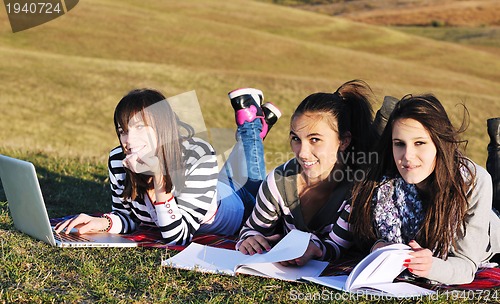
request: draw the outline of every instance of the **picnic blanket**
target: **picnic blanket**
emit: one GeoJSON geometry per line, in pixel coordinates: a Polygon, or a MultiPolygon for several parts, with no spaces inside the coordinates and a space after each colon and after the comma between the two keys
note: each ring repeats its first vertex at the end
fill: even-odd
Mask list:
{"type": "MultiPolygon", "coordinates": [[[[481,268],[476,272],[475,279],[470,284],[452,285],[446,285],[413,275],[407,270],[403,271],[395,280],[395,282],[406,282],[420,286],[424,288],[437,291],[438,290],[442,291],[451,290],[482,290],[500,287],[500,267],[495,267],[493,268],[481,268]]],[[[320,276],[349,275],[358,262],[360,262],[362,258],[361,256],[355,256],[353,257],[346,257],[334,262],[330,263],[320,276]]]]}
{"type": "MultiPolygon", "coordinates": [[[[445,285],[412,275],[409,271],[404,271],[394,281],[407,282],[432,290],[482,290],[500,287],[500,267],[493,268],[481,268],[476,272],[475,279],[470,284],[454,285],[445,285]]],[[[171,250],[179,251],[183,250],[186,246],[172,245],[168,245],[163,242],[159,231],[156,227],[144,226],[140,226],[138,230],[124,237],[141,242],[140,247],[153,248],[163,248],[171,250]]],[[[198,234],[193,237],[192,242],[219,248],[234,250],[237,238],[236,236],[219,235],[211,234],[198,234]]],[[[348,275],[354,267],[364,256],[352,255],[330,263],[320,276],[348,275]]],[[[51,225],[54,225],[62,221],[72,218],[74,216],[67,216],[65,217],[50,219],[51,225]]],[[[99,216],[98,213],[93,215],[99,216]]]]}
{"type": "MultiPolygon", "coordinates": [[[[163,242],[159,229],[155,227],[141,225],[135,232],[123,236],[128,239],[140,242],[139,247],[163,248],[180,251],[187,246],[173,245],[168,245],[163,242]]],[[[214,247],[234,250],[236,242],[237,236],[229,236],[209,234],[199,234],[194,236],[192,241],[200,244],[212,246],[214,247]]],[[[63,217],[50,219],[50,223],[53,227],[60,222],[73,218],[75,216],[73,215],[63,217]]],[[[101,214],[97,213],[92,216],[100,216],[101,214]]]]}

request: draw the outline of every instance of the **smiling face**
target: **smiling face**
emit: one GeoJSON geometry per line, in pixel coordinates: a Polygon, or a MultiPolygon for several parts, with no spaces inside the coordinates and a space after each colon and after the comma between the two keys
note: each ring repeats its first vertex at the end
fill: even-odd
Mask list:
{"type": "Polygon", "coordinates": [[[128,123],[127,130],[126,130],[120,126],[118,128],[118,132],[120,140],[124,149],[124,152],[128,155],[132,154],[136,154],[140,158],[146,155],[151,155],[155,154],[158,146],[158,142],[156,133],[154,129],[146,124],[139,113],[132,117],[128,123]]]}
{"type": "Polygon", "coordinates": [[[307,112],[297,116],[292,120],[290,134],[291,148],[302,169],[302,177],[309,183],[314,183],[328,178],[337,161],[337,153],[344,150],[349,145],[348,141],[342,142],[339,138],[338,132],[332,128],[328,121],[323,113],[309,113],[307,112]]]}
{"type": "Polygon", "coordinates": [[[392,138],[392,145],[394,160],[397,168],[402,177],[407,183],[414,184],[419,188],[423,189],[425,185],[425,181],[434,171],[436,164],[437,149],[428,132],[422,124],[416,120],[412,119],[397,119],[393,125],[392,138]]]}

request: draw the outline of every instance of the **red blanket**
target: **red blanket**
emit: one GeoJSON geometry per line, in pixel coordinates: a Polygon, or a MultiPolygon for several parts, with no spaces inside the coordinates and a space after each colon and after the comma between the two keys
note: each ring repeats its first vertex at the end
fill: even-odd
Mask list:
{"type": "MultiPolygon", "coordinates": [[[[416,277],[406,271],[396,278],[396,281],[404,281],[434,290],[480,290],[500,287],[500,268],[489,268],[479,269],[476,274],[474,281],[469,284],[457,285],[452,285],[436,284],[425,279],[416,277]]],[[[158,229],[153,227],[142,226],[135,232],[126,236],[127,238],[141,242],[141,247],[164,248],[180,251],[186,246],[167,245],[161,241],[161,235],[158,229]]],[[[215,247],[234,250],[237,236],[231,236],[207,234],[194,235],[192,242],[215,247]]],[[[360,257],[350,257],[330,264],[321,275],[327,276],[334,275],[348,275],[356,264],[360,261],[360,257]]],[[[67,216],[67,217],[51,219],[51,226],[74,216],[67,216]]]]}
{"type": "MultiPolygon", "coordinates": [[[[133,233],[123,236],[129,239],[139,242],[141,247],[166,248],[179,251],[185,248],[185,246],[168,245],[162,242],[162,238],[158,229],[154,227],[144,226],[140,226],[138,230],[133,233]]],[[[192,241],[201,244],[220,248],[231,249],[234,251],[237,237],[235,236],[229,236],[206,234],[199,234],[194,237],[192,241]]],[[[65,216],[65,217],[50,219],[51,226],[54,226],[58,223],[74,217],[73,215],[65,216]]],[[[100,214],[92,214],[96,216],[100,216],[100,214]]]]}
{"type": "MultiPolygon", "coordinates": [[[[420,278],[413,275],[408,271],[403,272],[394,280],[398,282],[408,282],[432,290],[482,290],[500,287],[500,268],[497,267],[493,268],[482,268],[477,271],[474,281],[469,284],[455,285],[448,285],[436,283],[423,278],[420,278]]],[[[359,258],[344,258],[339,261],[331,263],[323,272],[321,276],[344,275],[348,275],[354,267],[361,259],[359,258]]]]}

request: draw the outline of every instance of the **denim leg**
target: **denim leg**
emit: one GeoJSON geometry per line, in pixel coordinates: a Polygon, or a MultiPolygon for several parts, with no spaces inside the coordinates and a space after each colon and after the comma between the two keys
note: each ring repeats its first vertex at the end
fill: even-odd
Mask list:
{"type": "Polygon", "coordinates": [[[255,198],[259,188],[266,175],[263,141],[260,137],[260,133],[262,129],[262,124],[260,119],[256,119],[252,122],[246,122],[237,128],[237,142],[230,154],[220,173],[219,181],[223,182],[230,186],[242,200],[245,206],[245,215],[249,215],[255,204],[255,198]]]}
{"type": "Polygon", "coordinates": [[[247,168],[247,172],[243,172],[240,174],[247,175],[249,180],[259,181],[263,181],[266,175],[264,156],[264,149],[262,140],[260,137],[260,133],[262,130],[262,124],[260,119],[256,119],[252,122],[245,122],[242,126],[238,126],[238,140],[242,143],[245,157],[245,161],[247,168]]]}

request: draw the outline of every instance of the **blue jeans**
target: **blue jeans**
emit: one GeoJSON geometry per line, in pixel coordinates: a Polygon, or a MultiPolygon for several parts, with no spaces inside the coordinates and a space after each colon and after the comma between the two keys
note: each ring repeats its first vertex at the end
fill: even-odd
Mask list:
{"type": "Polygon", "coordinates": [[[252,122],[245,122],[242,126],[238,126],[237,133],[237,142],[230,154],[219,175],[219,181],[229,185],[241,199],[245,205],[245,209],[249,208],[251,212],[255,203],[255,199],[260,186],[266,175],[263,141],[260,137],[260,133],[262,129],[262,124],[260,119],[256,119],[252,122]]]}

